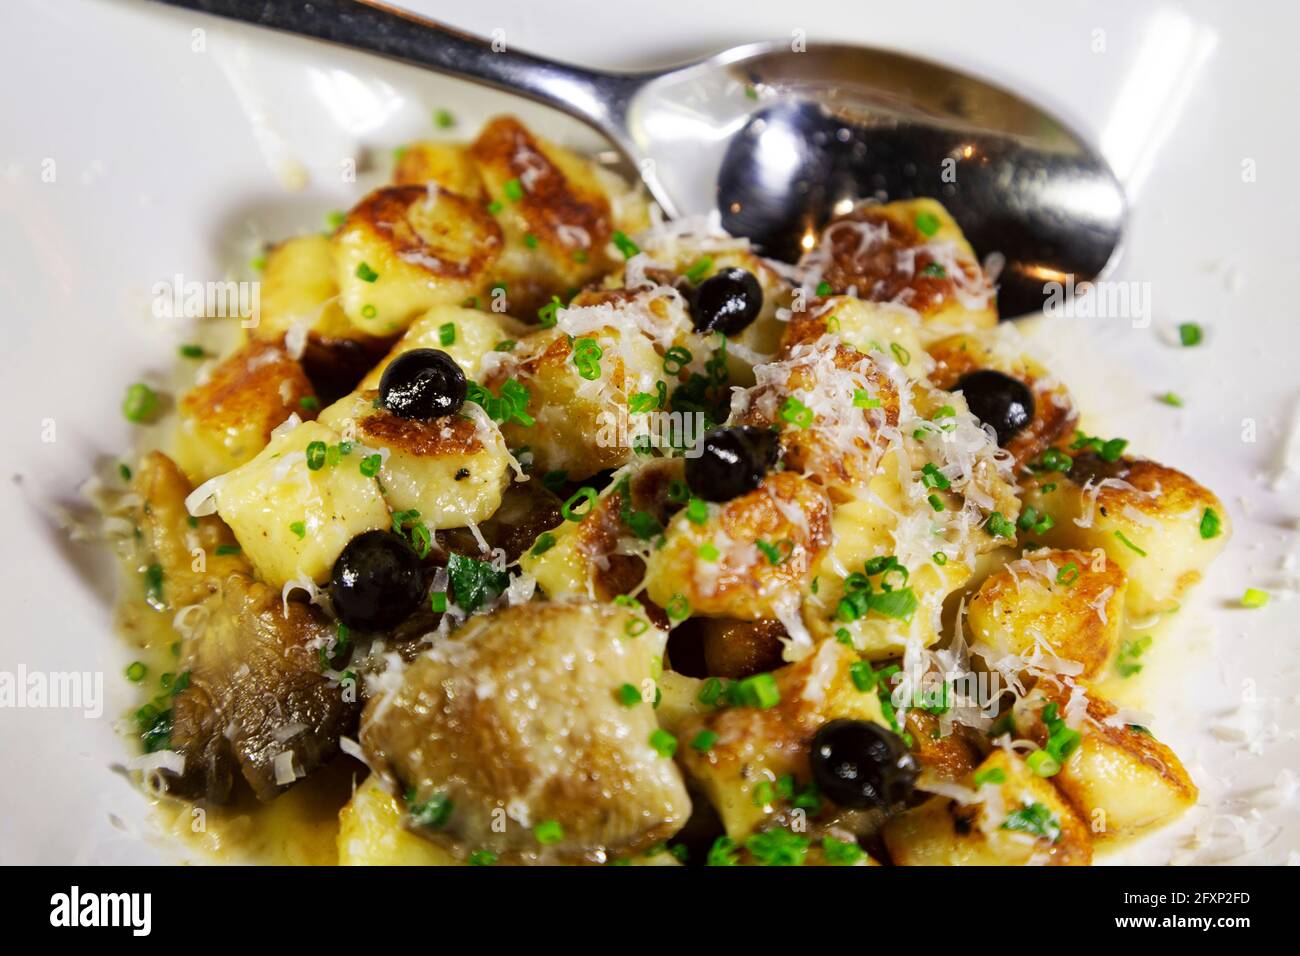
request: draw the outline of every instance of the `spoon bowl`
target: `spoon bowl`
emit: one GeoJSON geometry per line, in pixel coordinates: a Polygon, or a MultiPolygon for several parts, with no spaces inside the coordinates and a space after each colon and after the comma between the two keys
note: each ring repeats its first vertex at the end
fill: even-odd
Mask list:
{"type": "Polygon", "coordinates": [[[1005,317],[1038,311],[1056,284],[1077,286],[1095,280],[1117,256],[1126,216],[1124,190],[1099,152],[1050,113],[1007,90],[953,69],[895,52],[838,44],[754,44],[737,47],[698,62],[648,73],[618,73],[583,69],[508,50],[401,10],[360,0],[159,0],[167,3],[364,49],[486,84],[548,104],[587,122],[609,138],[631,163],[668,216],[718,214],[728,232],[751,239],[765,255],[793,262],[824,223],[860,202],[932,197],[944,203],[981,257],[999,256],[999,309],[1005,317]]]}
{"type": "Polygon", "coordinates": [[[665,72],[636,89],[626,108],[627,150],[640,159],[643,177],[666,210],[693,214],[717,208],[726,231],[751,238],[768,256],[793,261],[827,219],[865,200],[882,202],[926,196],[942,200],[980,255],[1001,254],[999,302],[1003,315],[1019,315],[1042,308],[1045,284],[1072,275],[1079,284],[1101,275],[1119,247],[1126,211],[1123,190],[1103,158],[1067,127],[1023,98],[957,71],[898,53],[841,45],[818,45],[797,53],[786,45],[758,44],[733,49],[703,62],[665,72]]]}

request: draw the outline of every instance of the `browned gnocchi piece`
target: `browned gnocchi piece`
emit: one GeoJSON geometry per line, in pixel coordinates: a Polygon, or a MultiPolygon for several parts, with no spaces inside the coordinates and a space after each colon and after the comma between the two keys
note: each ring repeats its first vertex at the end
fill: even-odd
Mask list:
{"type": "Polygon", "coordinates": [[[647,561],[646,586],[649,597],[672,615],[675,607],[681,617],[689,613],[753,620],[798,616],[799,596],[811,574],[811,568],[830,543],[830,504],[818,486],[792,472],[770,473],[755,491],[724,503],[708,505],[705,521],[697,525],[685,510],[671,519],[663,546],[654,550],[647,561]]]}
{"type": "Polygon", "coordinates": [[[1101,673],[1114,655],[1123,626],[1127,579],[1123,570],[1103,553],[1042,549],[1030,552],[986,578],[968,607],[968,639],[974,641],[978,652],[996,661],[1006,657],[1019,658],[1032,668],[1054,672],[1067,666],[1072,677],[1091,678],[1101,673]]]}
{"type": "Polygon", "coordinates": [[[1223,549],[1231,533],[1231,523],[1223,505],[1213,493],[1182,472],[1146,459],[1125,457],[1110,463],[1091,450],[1075,455],[1067,472],[1040,473],[1026,483],[1024,503],[1053,518],[1054,524],[1040,538],[1047,546],[1090,551],[1100,548],[1125,572],[1129,582],[1125,606],[1135,620],[1175,609],[1188,590],[1200,580],[1202,571],[1223,549]]]}
{"type": "Polygon", "coordinates": [[[997,321],[994,286],[988,279],[960,229],[940,203],[931,199],[916,199],[877,205],[864,205],[834,219],[822,230],[817,246],[803,257],[802,265],[818,269],[821,280],[836,294],[851,293],[864,300],[904,305],[919,314],[924,328],[955,330],[992,327],[997,321]]]}
{"type": "Polygon", "coordinates": [[[1034,863],[1049,865],[1088,865],[1092,860],[1090,832],[1074,810],[1048,781],[1035,775],[1018,756],[996,749],[983,761],[969,780],[972,786],[970,803],[938,795],[920,806],[888,821],[882,833],[891,861],[896,865],[1024,865],[1034,863]]]}
{"type": "Polygon", "coordinates": [[[197,483],[240,466],[255,457],[269,441],[273,430],[295,412],[302,418],[314,418],[314,389],[299,363],[288,356],[280,345],[264,342],[251,342],[217,365],[206,378],[181,398],[177,447],[178,459],[188,476],[197,483]]]}

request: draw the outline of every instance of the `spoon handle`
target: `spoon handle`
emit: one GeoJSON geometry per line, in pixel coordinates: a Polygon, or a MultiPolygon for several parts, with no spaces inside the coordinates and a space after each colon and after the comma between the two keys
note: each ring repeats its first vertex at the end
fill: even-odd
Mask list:
{"type": "Polygon", "coordinates": [[[583,120],[622,145],[626,139],[622,132],[624,110],[632,93],[647,77],[582,69],[509,49],[505,36],[484,40],[402,10],[369,0],[189,0],[155,0],[168,5],[198,11],[328,41],[428,67],[447,74],[523,95],[583,120]]]}

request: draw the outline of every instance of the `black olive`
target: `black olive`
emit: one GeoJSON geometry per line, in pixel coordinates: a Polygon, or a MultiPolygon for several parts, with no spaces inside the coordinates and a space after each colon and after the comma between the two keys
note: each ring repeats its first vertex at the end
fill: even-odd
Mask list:
{"type": "Polygon", "coordinates": [[[1033,420],[1035,409],[1034,399],[1028,387],[1021,381],[991,369],[982,369],[962,376],[951,389],[963,392],[970,410],[983,424],[991,426],[995,431],[999,445],[1004,446],[1033,420]]]}
{"type": "Polygon", "coordinates": [[[694,293],[692,307],[694,328],[701,332],[720,332],[728,336],[738,333],[752,323],[762,309],[763,292],[755,276],[749,272],[738,268],[727,268],[720,271],[700,284],[694,293]]]}
{"type": "Polygon", "coordinates": [[[685,463],[685,480],[691,492],[698,497],[715,502],[727,501],[756,489],[769,468],[775,463],[779,449],[777,437],[773,432],[752,426],[737,426],[716,429],[705,434],[701,441],[700,454],[696,457],[687,457],[685,463]]]}
{"type": "Polygon", "coordinates": [[[458,411],[466,398],[467,384],[463,371],[451,356],[441,350],[422,348],[404,352],[389,363],[381,377],[379,391],[381,403],[389,411],[403,418],[425,420],[448,415],[458,411]]]}
{"type": "Polygon", "coordinates": [[[346,626],[364,632],[374,632],[390,629],[405,620],[423,601],[425,588],[420,559],[413,548],[402,538],[388,531],[373,530],[355,537],[345,547],[333,566],[330,588],[331,602],[338,617],[346,626]]]}
{"type": "Polygon", "coordinates": [[[874,723],[859,720],[837,719],[824,724],[814,736],[809,754],[812,777],[823,794],[832,801],[846,808],[891,810],[902,804],[912,792],[918,771],[914,760],[899,736],[874,723]]]}

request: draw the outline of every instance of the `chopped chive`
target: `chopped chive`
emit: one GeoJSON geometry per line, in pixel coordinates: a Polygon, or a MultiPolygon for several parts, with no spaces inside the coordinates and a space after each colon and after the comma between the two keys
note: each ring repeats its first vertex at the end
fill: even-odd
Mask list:
{"type": "Polygon", "coordinates": [[[631,707],[641,702],[641,694],[638,688],[634,685],[630,683],[624,683],[613,693],[616,699],[623,707],[631,707]]]}
{"type": "Polygon", "coordinates": [[[304,539],[306,530],[304,521],[294,521],[289,526],[289,530],[300,539],[304,539]]]}
{"type": "Polygon", "coordinates": [[[128,666],[125,671],[125,675],[127,679],[133,682],[138,683],[143,680],[147,673],[147,667],[143,662],[135,661],[128,666]]]}
{"type": "Polygon", "coordinates": [[[544,845],[556,844],[564,839],[564,831],[562,826],[557,820],[552,819],[543,821],[535,826],[533,832],[538,842],[544,845]]]}
{"type": "Polygon", "coordinates": [[[628,260],[640,252],[639,246],[629,238],[626,234],[621,231],[615,231],[613,235],[612,240],[620,253],[628,260]]]}
{"type": "Polygon", "coordinates": [[[551,532],[543,532],[538,537],[530,552],[533,557],[538,557],[548,551],[555,546],[557,539],[551,532]]]}
{"type": "Polygon", "coordinates": [[[1041,777],[1051,777],[1060,771],[1062,765],[1052,755],[1045,750],[1037,750],[1028,755],[1026,762],[1032,772],[1041,777]]]}
{"type": "Polygon", "coordinates": [[[649,737],[649,744],[661,757],[670,758],[674,756],[678,745],[677,737],[661,728],[656,728],[649,737]]]}
{"type": "Polygon", "coordinates": [[[1197,323],[1188,322],[1182,323],[1178,326],[1179,341],[1183,347],[1192,347],[1200,344],[1203,340],[1203,328],[1197,323]]]}
{"type": "Polygon", "coordinates": [[[990,514],[985,527],[988,533],[994,537],[1015,538],[1016,525],[999,512],[995,511],[990,514]]]}
{"type": "Polygon", "coordinates": [[[439,109],[434,111],[433,117],[435,126],[440,129],[450,129],[456,125],[456,120],[453,114],[447,109],[439,109]]]}
{"type": "Polygon", "coordinates": [[[934,214],[927,212],[922,212],[917,214],[914,221],[916,227],[921,233],[927,237],[932,237],[936,234],[940,227],[940,220],[934,214]]]}
{"type": "Polygon", "coordinates": [[[307,466],[311,471],[319,470],[324,466],[327,452],[327,447],[325,442],[318,440],[308,442],[305,452],[307,466]]]}
{"type": "Polygon", "coordinates": [[[440,345],[449,346],[455,343],[456,337],[456,324],[448,322],[441,325],[438,331],[440,345]]]}
{"type": "Polygon", "coordinates": [[[670,375],[678,375],[692,360],[692,355],[690,351],[681,346],[674,346],[666,350],[662,364],[665,372],[670,375]]]}
{"type": "Polygon", "coordinates": [[[1151,635],[1143,635],[1122,641],[1116,659],[1116,669],[1120,676],[1126,679],[1142,671],[1143,667],[1139,660],[1152,643],[1151,635]]]}
{"type": "Polygon", "coordinates": [[[1221,532],[1221,520],[1215,511],[1211,508],[1206,508],[1201,519],[1199,526],[1199,533],[1201,538],[1208,540],[1217,537],[1221,532]]]}
{"type": "Polygon", "coordinates": [[[583,486],[568,499],[562,506],[561,513],[566,520],[577,523],[581,522],[593,509],[597,500],[597,494],[596,489],[590,486],[583,486]]]}
{"type": "Polygon", "coordinates": [[[977,772],[974,776],[973,780],[976,787],[980,787],[986,784],[1003,784],[1006,780],[1006,775],[1003,769],[995,767],[984,771],[977,772]]]}
{"type": "Polygon", "coordinates": [[[948,490],[951,486],[949,479],[932,463],[927,463],[922,468],[922,483],[927,488],[941,490],[948,490]]]}
{"type": "Polygon", "coordinates": [[[686,516],[692,524],[702,525],[709,520],[709,506],[700,498],[693,498],[686,503],[686,516]]]}
{"type": "Polygon", "coordinates": [[[856,689],[861,692],[867,692],[874,689],[876,685],[876,674],[870,663],[864,660],[856,660],[850,666],[850,677],[856,689]]]}
{"type": "Polygon", "coordinates": [[[774,706],[781,701],[780,692],[774,676],[770,673],[758,673],[745,678],[738,682],[736,689],[736,697],[743,705],[762,709],[766,709],[774,706]]]}
{"type": "Polygon", "coordinates": [[[542,328],[553,328],[557,323],[558,318],[557,313],[562,306],[560,299],[556,296],[552,296],[551,301],[538,309],[537,315],[542,328]]]}
{"type": "Polygon", "coordinates": [[[154,390],[144,383],[134,383],[127,388],[122,407],[123,414],[130,422],[141,423],[147,421],[157,410],[159,403],[158,395],[154,390]]]}
{"type": "Polygon", "coordinates": [[[1162,403],[1175,407],[1183,407],[1184,403],[1183,399],[1175,393],[1171,392],[1167,392],[1158,397],[1162,403]]]}
{"type": "Polygon", "coordinates": [[[365,261],[359,263],[355,271],[356,277],[367,283],[373,283],[377,280],[379,276],[365,261]]]}
{"type": "Polygon", "coordinates": [[[524,190],[521,181],[517,178],[512,178],[504,184],[503,190],[507,198],[513,202],[518,202],[522,200],[524,195],[524,190]]]}
{"type": "Polygon", "coordinates": [[[702,730],[691,740],[690,744],[691,748],[701,753],[706,753],[714,746],[719,736],[714,732],[710,730],[702,730]]]}
{"type": "MultiPolygon", "coordinates": [[[[779,545],[774,545],[763,540],[756,540],[755,545],[763,554],[770,565],[775,566],[780,565],[789,555],[789,550],[783,555],[779,545]]],[[[793,546],[790,542],[791,551],[793,546]]]]}
{"type": "Polygon", "coordinates": [[[713,268],[713,259],[708,256],[703,256],[690,265],[683,274],[686,279],[693,283],[698,283],[713,268]]]}
{"type": "Polygon", "coordinates": [[[375,453],[361,459],[359,466],[359,470],[362,475],[368,477],[373,477],[377,475],[382,465],[382,455],[375,453]]]}
{"type": "Polygon", "coordinates": [[[1266,591],[1251,587],[1253,588],[1247,588],[1242,597],[1241,604],[1244,608],[1256,609],[1264,607],[1269,602],[1270,596],[1266,591]]]}
{"type": "Polygon", "coordinates": [[[447,822],[454,808],[453,802],[444,794],[436,793],[423,803],[412,803],[408,795],[409,812],[412,823],[418,826],[439,829],[447,822]]]}
{"type": "Polygon", "coordinates": [[[798,399],[793,396],[787,397],[780,410],[779,415],[781,419],[801,429],[808,429],[814,422],[814,414],[812,410],[798,399]]]}
{"type": "Polygon", "coordinates": [[[207,356],[206,350],[201,345],[193,344],[185,344],[180,346],[179,353],[182,357],[192,359],[201,359],[207,356]]]}
{"type": "Polygon", "coordinates": [[[1143,557],[1148,557],[1147,552],[1130,540],[1122,531],[1116,530],[1114,533],[1115,537],[1121,541],[1126,547],[1143,557]]]}

